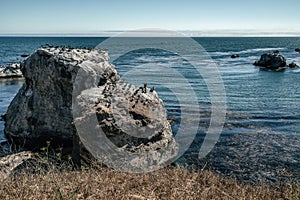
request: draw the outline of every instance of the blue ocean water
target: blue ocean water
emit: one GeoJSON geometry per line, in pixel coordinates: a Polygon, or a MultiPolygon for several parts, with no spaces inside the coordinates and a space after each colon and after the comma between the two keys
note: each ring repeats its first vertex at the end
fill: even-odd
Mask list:
{"type": "MultiPolygon", "coordinates": [[[[227,97],[228,115],[225,126],[222,133],[225,134],[266,132],[277,134],[300,134],[300,69],[288,69],[284,72],[272,72],[262,71],[251,64],[263,53],[278,50],[287,58],[288,63],[294,62],[300,65],[300,54],[293,50],[300,47],[300,38],[292,37],[288,37],[268,38],[264,37],[238,38],[207,38],[193,38],[207,51],[209,55],[217,65],[224,83],[227,97]],[[241,58],[233,59],[229,58],[233,54],[239,54],[241,58]]],[[[210,99],[205,82],[190,69],[188,63],[177,55],[169,52],[155,49],[150,49],[146,50],[139,50],[131,52],[113,62],[121,75],[136,67],[147,67],[151,62],[165,66],[171,66],[181,72],[187,80],[191,83],[197,94],[199,103],[208,111],[210,107],[210,99]]],[[[107,38],[81,37],[0,37],[0,65],[21,61],[21,54],[29,54],[42,45],[49,44],[53,45],[79,47],[87,47],[91,48],[95,47],[107,38]]],[[[11,80],[7,81],[2,80],[0,83],[0,113],[5,113],[10,102],[22,84],[22,80],[16,81],[11,80]]],[[[179,102],[169,89],[154,83],[147,83],[154,86],[163,100],[168,111],[169,117],[175,120],[180,117],[180,109],[179,102]]],[[[3,133],[4,123],[0,120],[0,140],[5,140],[3,133]]],[[[162,73],[161,78],[167,78],[162,73]]]]}

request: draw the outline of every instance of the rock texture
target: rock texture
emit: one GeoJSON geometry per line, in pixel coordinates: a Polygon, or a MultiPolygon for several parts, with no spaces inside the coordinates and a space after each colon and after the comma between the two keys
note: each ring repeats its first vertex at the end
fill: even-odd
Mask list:
{"type": "MultiPolygon", "coordinates": [[[[72,139],[74,131],[72,127],[72,114],[71,110],[72,100],[73,81],[80,66],[88,60],[92,60],[93,56],[100,63],[108,65],[108,61],[100,61],[102,52],[95,52],[91,53],[87,50],[81,50],[69,49],[69,51],[59,48],[40,48],[24,61],[20,66],[25,78],[25,83],[11,103],[6,114],[5,125],[5,134],[9,142],[17,146],[32,149],[36,147],[48,140],[53,140],[52,144],[68,146],[72,145],[72,139]]],[[[88,62],[96,62],[95,60],[88,62]]]]}
{"type": "Polygon", "coordinates": [[[261,54],[260,60],[255,61],[254,65],[261,67],[263,69],[267,70],[282,71],[287,68],[287,65],[285,57],[280,54],[276,52],[277,53],[266,53],[262,55],[261,54]]]}
{"type": "Polygon", "coordinates": [[[75,119],[76,126],[83,133],[79,136],[88,149],[101,160],[105,161],[105,163],[118,169],[137,172],[145,170],[153,170],[167,162],[177,155],[178,148],[172,134],[170,125],[167,119],[167,114],[162,102],[155,91],[145,87],[138,87],[125,83],[121,81],[114,82],[116,83],[111,82],[99,87],[86,90],[78,96],[79,106],[76,111],[80,114],[75,119]],[[113,144],[105,148],[105,137],[113,144]],[[131,156],[125,152],[138,153],[138,156],[131,156]],[[128,160],[135,162],[131,165],[125,165],[128,160]],[[102,130],[103,134],[98,135],[98,129],[102,130]],[[156,152],[153,154],[147,155],[147,152],[156,152]],[[109,152],[114,152],[111,156],[109,152]],[[111,163],[112,159],[115,162],[111,163]]]}
{"type": "MultiPolygon", "coordinates": [[[[177,155],[177,146],[172,134],[164,106],[155,91],[146,87],[146,83],[143,87],[138,87],[128,84],[121,80],[113,65],[109,63],[108,52],[101,50],[73,49],[68,48],[48,47],[39,49],[24,61],[21,68],[25,78],[25,83],[16,96],[9,107],[6,115],[5,134],[10,143],[29,149],[33,149],[49,140],[60,146],[73,146],[73,137],[77,132],[76,128],[89,124],[90,116],[97,116],[97,128],[101,128],[107,138],[121,151],[143,152],[160,149],[167,152],[167,157],[171,158],[177,155]],[[78,103],[74,112],[75,122],[72,111],[72,99],[78,103]]],[[[83,129],[84,135],[79,134],[81,140],[91,138],[94,143],[101,139],[87,129],[83,129]]]]}
{"type": "Polygon", "coordinates": [[[35,164],[39,163],[38,162],[33,153],[29,152],[21,152],[14,154],[10,154],[0,158],[0,180],[3,180],[10,176],[14,175],[15,174],[20,173],[25,170],[29,169],[30,170],[34,168],[35,164]]]}
{"type": "Polygon", "coordinates": [[[10,64],[0,67],[0,79],[3,78],[16,78],[21,77],[23,76],[21,71],[20,69],[20,65],[22,64],[18,63],[13,63],[11,64],[10,64]]]}

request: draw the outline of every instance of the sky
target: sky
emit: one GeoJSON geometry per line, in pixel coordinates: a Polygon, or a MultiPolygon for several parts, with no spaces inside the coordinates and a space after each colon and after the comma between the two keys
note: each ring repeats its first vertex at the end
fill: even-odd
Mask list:
{"type": "Polygon", "coordinates": [[[257,34],[261,33],[276,34],[296,34],[300,33],[300,0],[294,0],[217,0],[107,0],[10,0],[0,0],[0,35],[27,34],[103,34],[103,32],[126,31],[147,28],[157,28],[178,31],[186,31],[195,34],[257,34]]]}

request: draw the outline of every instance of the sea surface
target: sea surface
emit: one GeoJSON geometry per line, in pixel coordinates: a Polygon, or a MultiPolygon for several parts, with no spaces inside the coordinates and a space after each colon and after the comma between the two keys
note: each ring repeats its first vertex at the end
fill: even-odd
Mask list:
{"type": "MultiPolygon", "coordinates": [[[[226,151],[230,142],[239,141],[245,143],[261,139],[257,144],[268,146],[268,142],[279,147],[272,150],[280,156],[282,148],[288,148],[287,152],[294,152],[288,156],[293,160],[282,164],[281,168],[300,168],[300,155],[298,143],[289,146],[291,140],[299,142],[300,138],[300,69],[288,69],[283,72],[275,72],[263,71],[251,64],[259,58],[261,54],[277,50],[286,57],[288,63],[294,62],[300,66],[300,54],[293,50],[300,47],[300,37],[242,37],[238,38],[232,37],[228,38],[220,37],[207,37],[205,38],[192,38],[207,51],[208,55],[216,65],[224,84],[226,95],[227,115],[221,138],[216,149],[226,151]],[[231,54],[237,54],[241,57],[234,59],[230,58],[231,54]],[[246,140],[240,137],[245,134],[250,137],[246,140]],[[283,141],[282,137],[287,141],[279,146],[279,141],[283,141]]],[[[165,50],[149,49],[137,49],[126,54],[113,61],[121,76],[136,68],[151,71],[151,65],[160,66],[164,68],[172,68],[184,76],[195,92],[199,104],[203,111],[203,119],[199,124],[208,127],[211,105],[211,99],[206,83],[201,76],[196,74],[188,61],[182,58],[175,52],[170,52],[165,50]]],[[[50,44],[52,45],[94,48],[107,38],[81,37],[0,37],[0,66],[8,63],[22,61],[21,54],[29,54],[42,45],[50,44]]],[[[163,101],[168,111],[169,118],[175,121],[173,129],[175,134],[178,129],[181,113],[181,103],[167,86],[151,82],[146,75],[139,80],[147,79],[148,87],[154,86],[163,101]]],[[[0,80],[0,113],[5,113],[10,102],[22,84],[22,80],[0,80]]],[[[245,151],[255,147],[255,141],[248,147],[237,146],[238,152],[245,151]]],[[[3,132],[4,122],[0,120],[0,140],[5,141],[3,132]]],[[[173,78],[166,73],[160,73],[160,80],[173,78]]],[[[257,160],[264,160],[269,163],[270,156],[262,156],[257,160]]],[[[178,45],[177,38],[168,39],[171,44],[178,45]]],[[[201,144],[193,143],[195,152],[201,144]]],[[[174,80],[173,84],[181,87],[180,82],[174,80]]],[[[212,168],[218,168],[220,164],[211,165],[212,168]]],[[[199,127],[199,134],[206,130],[199,127]]],[[[201,142],[200,136],[194,140],[201,142]]],[[[176,48],[189,48],[180,45],[176,48]]],[[[137,40],[130,38],[133,44],[137,40]]],[[[217,170],[224,171],[228,170],[223,168],[217,170]]]]}

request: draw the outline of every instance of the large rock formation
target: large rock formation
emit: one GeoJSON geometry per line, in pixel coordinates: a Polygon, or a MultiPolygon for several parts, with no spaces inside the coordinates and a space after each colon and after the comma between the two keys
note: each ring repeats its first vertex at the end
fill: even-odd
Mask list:
{"type": "Polygon", "coordinates": [[[113,65],[109,63],[109,58],[107,52],[102,50],[73,49],[65,48],[54,48],[48,47],[39,49],[24,61],[21,68],[25,78],[25,83],[16,96],[9,107],[6,115],[5,134],[10,143],[29,149],[35,149],[50,139],[52,145],[64,146],[72,146],[73,136],[79,131],[79,137],[88,150],[93,150],[89,145],[102,139],[93,132],[95,128],[100,128],[104,134],[120,151],[143,152],[158,150],[167,152],[164,156],[168,159],[175,157],[177,153],[177,146],[172,134],[164,106],[155,91],[146,87],[138,87],[125,83],[120,78],[113,65]],[[94,115],[97,120],[97,124],[90,123],[94,115]],[[72,113],[72,98],[74,107],[74,113],[72,113]]]}
{"type": "MultiPolygon", "coordinates": [[[[25,83],[20,90],[9,106],[5,120],[5,134],[10,143],[31,149],[35,147],[39,148],[41,144],[48,140],[53,140],[55,144],[72,146],[72,139],[74,131],[72,124],[72,110],[71,112],[72,98],[73,82],[76,76],[77,71],[84,62],[98,62],[107,68],[111,68],[107,60],[102,62],[100,56],[107,58],[107,55],[101,52],[96,52],[91,53],[87,50],[81,50],[69,49],[69,52],[60,48],[50,48],[46,49],[40,48],[21,64],[21,69],[25,78],[25,83]],[[93,61],[93,56],[95,57],[93,61]]],[[[94,76],[97,76],[96,71],[94,76]]]]}
{"type": "Polygon", "coordinates": [[[83,91],[77,98],[78,105],[75,116],[75,122],[77,130],[81,132],[80,137],[85,147],[97,158],[101,160],[110,166],[120,170],[139,172],[153,170],[169,161],[177,155],[178,149],[172,135],[171,128],[167,118],[166,111],[156,92],[145,87],[139,88],[121,81],[114,83],[110,82],[105,85],[83,91]],[[133,164],[128,165],[128,161],[133,162],[133,164]],[[102,134],[98,133],[100,128],[102,134]]]}
{"type": "Polygon", "coordinates": [[[261,67],[262,69],[278,71],[281,71],[287,68],[286,58],[277,52],[274,53],[266,53],[262,55],[261,54],[260,60],[255,61],[254,65],[261,67]]]}

